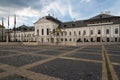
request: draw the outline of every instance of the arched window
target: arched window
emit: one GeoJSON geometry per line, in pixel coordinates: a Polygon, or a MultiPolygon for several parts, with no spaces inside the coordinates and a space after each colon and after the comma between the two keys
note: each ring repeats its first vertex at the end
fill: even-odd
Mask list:
{"type": "Polygon", "coordinates": [[[81,35],[81,32],[79,30],[79,35],[81,35]]]}
{"type": "Polygon", "coordinates": [[[39,29],[37,29],[37,35],[39,35],[39,29]]]}
{"type": "Polygon", "coordinates": [[[44,29],[42,29],[42,35],[44,35],[44,29]]]}
{"type": "Polygon", "coordinates": [[[49,35],[49,29],[47,27],[47,35],[49,35]]]}

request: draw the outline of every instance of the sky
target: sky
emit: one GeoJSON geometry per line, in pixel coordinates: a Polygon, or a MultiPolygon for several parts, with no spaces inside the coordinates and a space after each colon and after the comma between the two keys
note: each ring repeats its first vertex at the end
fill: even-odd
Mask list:
{"type": "Polygon", "coordinates": [[[120,16],[120,0],[0,0],[0,24],[2,24],[2,16],[4,19],[4,24],[5,28],[8,28],[8,15],[9,17],[9,28],[13,28],[14,24],[14,13],[16,16],[16,27],[20,26],[24,24],[28,26],[33,26],[36,21],[40,18],[49,14],[62,21],[63,22],[71,21],[75,19],[77,20],[81,20],[88,19],[101,13],[101,12],[110,11],[110,13],[111,15],[120,16]]]}

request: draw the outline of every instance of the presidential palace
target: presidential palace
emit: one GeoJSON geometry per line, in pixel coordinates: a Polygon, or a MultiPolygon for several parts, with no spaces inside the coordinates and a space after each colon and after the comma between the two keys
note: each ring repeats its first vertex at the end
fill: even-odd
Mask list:
{"type": "Polygon", "coordinates": [[[9,35],[9,41],[25,42],[29,42],[30,43],[35,42],[38,44],[46,44],[51,45],[49,44],[68,45],[73,45],[90,44],[102,44],[102,43],[106,44],[119,43],[120,41],[120,16],[114,16],[107,13],[101,13],[88,19],[82,20],[75,20],[67,22],[63,22],[54,17],[50,15],[45,16],[41,18],[34,23],[34,26],[30,26],[22,25],[14,29],[12,29],[9,35]]]}

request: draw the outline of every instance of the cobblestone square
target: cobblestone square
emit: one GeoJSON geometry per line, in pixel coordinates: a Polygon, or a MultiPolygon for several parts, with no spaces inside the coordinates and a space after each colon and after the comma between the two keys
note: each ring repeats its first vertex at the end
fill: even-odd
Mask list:
{"type": "Polygon", "coordinates": [[[33,63],[33,62],[45,59],[45,57],[38,56],[27,54],[22,54],[24,55],[14,56],[10,57],[0,58],[0,63],[11,65],[15,66],[19,66],[18,67],[23,65],[33,63]]]}
{"type": "Polygon", "coordinates": [[[58,78],[57,77],[62,79],[65,80],[101,80],[102,70],[102,64],[98,63],[86,62],[74,60],[60,59],[56,59],[54,60],[41,65],[36,66],[30,69],[31,70],[35,72],[40,73],[51,76],[58,78]]]}
{"type": "Polygon", "coordinates": [[[11,75],[13,76],[9,76],[1,79],[0,80],[31,80],[26,78],[25,78],[21,76],[15,75],[11,75]]]}
{"type": "Polygon", "coordinates": [[[107,74],[107,72],[102,72],[105,71],[107,71],[105,66],[102,65],[105,64],[103,51],[102,50],[106,49],[107,51],[106,55],[107,55],[110,60],[109,64],[110,63],[114,64],[112,65],[117,76],[119,79],[119,65],[120,67],[119,58],[119,53],[115,54],[109,54],[109,50],[111,53],[116,51],[119,52],[119,45],[115,45],[116,47],[115,49],[114,46],[105,46],[105,48],[102,48],[102,46],[82,46],[78,47],[70,46],[63,46],[65,47],[59,46],[32,46],[16,45],[12,46],[8,45],[10,46],[0,46],[0,80],[104,80],[106,77],[105,73],[107,74]],[[114,57],[114,60],[110,57],[114,57]],[[114,66],[115,64],[115,68],[114,66]]]}

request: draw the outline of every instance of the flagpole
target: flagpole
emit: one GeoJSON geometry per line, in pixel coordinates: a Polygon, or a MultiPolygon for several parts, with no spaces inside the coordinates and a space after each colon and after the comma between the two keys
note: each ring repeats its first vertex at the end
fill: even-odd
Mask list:
{"type": "Polygon", "coordinates": [[[8,31],[7,42],[9,42],[9,15],[8,18],[8,31]]]}
{"type": "Polygon", "coordinates": [[[3,41],[3,31],[4,23],[3,16],[2,18],[2,43],[3,41]]]}
{"type": "Polygon", "coordinates": [[[16,40],[16,29],[15,31],[16,27],[16,15],[14,13],[14,43],[16,40]]]}

